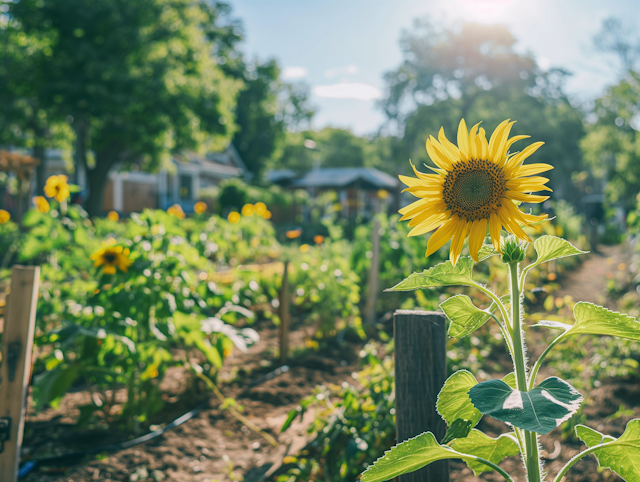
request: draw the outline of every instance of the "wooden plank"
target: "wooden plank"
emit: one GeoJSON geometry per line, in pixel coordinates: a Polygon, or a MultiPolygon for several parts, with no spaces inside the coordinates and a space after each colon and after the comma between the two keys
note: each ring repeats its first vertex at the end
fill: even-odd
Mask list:
{"type": "Polygon", "coordinates": [[[279,336],[280,362],[284,364],[288,358],[289,346],[290,316],[289,310],[290,302],[290,293],[288,275],[289,261],[284,261],[284,267],[281,288],[279,294],[279,305],[280,325],[279,336]]]}
{"type": "MultiPolygon", "coordinates": [[[[446,379],[446,347],[445,318],[442,313],[421,311],[397,310],[394,315],[395,368],[396,388],[396,422],[398,443],[425,432],[431,431],[439,441],[445,436],[446,425],[436,410],[437,396],[446,379]]],[[[399,476],[399,482],[449,482],[449,461],[439,461],[410,474],[399,476]]]]}
{"type": "Polygon", "coordinates": [[[30,380],[33,343],[40,271],[40,267],[22,266],[14,266],[12,270],[11,289],[7,299],[2,340],[2,363],[0,369],[0,417],[11,417],[10,438],[4,443],[4,450],[0,455],[0,482],[16,482],[23,434],[27,388],[30,380]]]}
{"type": "Polygon", "coordinates": [[[369,272],[368,285],[368,291],[366,303],[365,318],[367,324],[373,324],[376,320],[376,302],[377,298],[380,294],[378,288],[379,267],[380,257],[380,222],[377,216],[373,218],[372,227],[372,250],[371,267],[369,272]]]}

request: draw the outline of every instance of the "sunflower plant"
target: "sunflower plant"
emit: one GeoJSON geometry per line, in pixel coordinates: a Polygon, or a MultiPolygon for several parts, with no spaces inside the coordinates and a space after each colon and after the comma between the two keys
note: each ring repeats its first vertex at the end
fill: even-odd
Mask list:
{"type": "MultiPolygon", "coordinates": [[[[477,474],[494,470],[509,482],[515,479],[498,465],[505,457],[521,455],[528,482],[539,482],[546,479],[539,446],[539,436],[550,432],[572,417],[581,407],[584,397],[568,382],[555,376],[540,380],[538,374],[544,360],[553,349],[575,335],[588,334],[640,340],[640,324],[634,318],[590,303],[577,302],[573,311],[575,323],[571,325],[553,321],[540,321],[536,325],[559,333],[532,365],[527,358],[523,302],[526,277],[534,268],[553,260],[585,253],[562,238],[545,234],[533,241],[522,228],[538,224],[546,218],[521,211],[518,204],[541,202],[547,198],[532,193],[546,189],[547,178],[536,175],[553,168],[546,164],[523,164],[543,144],[538,142],[518,152],[509,152],[513,143],[528,136],[508,137],[513,122],[505,121],[498,126],[488,142],[483,129],[476,124],[469,132],[463,120],[458,129],[457,146],[449,141],[441,128],[437,141],[433,136],[427,142],[427,151],[436,166],[431,175],[415,171],[417,178],[400,177],[419,200],[400,211],[413,229],[408,235],[421,235],[435,229],[427,245],[427,257],[451,240],[449,260],[419,273],[414,273],[390,290],[407,291],[446,286],[467,286],[481,292],[492,301],[489,307],[481,309],[466,295],[454,295],[440,305],[449,321],[447,334],[453,338],[464,338],[491,320],[498,325],[513,361],[514,372],[503,378],[479,382],[470,371],[458,370],[447,379],[438,396],[437,410],[448,425],[446,435],[439,442],[432,432],[423,433],[394,447],[364,471],[361,478],[362,482],[382,482],[419,469],[435,461],[460,458],[477,474]],[[509,271],[509,293],[502,296],[474,279],[474,265],[498,255],[509,271]],[[474,428],[485,414],[507,423],[511,430],[494,439],[474,428]],[[523,268],[528,243],[532,243],[538,258],[523,268]],[[462,256],[463,241],[469,238],[469,256],[462,256]],[[492,244],[483,244],[488,232],[492,244]]],[[[588,454],[595,454],[601,466],[608,467],[626,480],[640,480],[640,418],[629,422],[623,435],[617,439],[581,424],[575,426],[575,433],[588,447],[570,459],[552,480],[560,482],[571,468],[588,454]]]]}

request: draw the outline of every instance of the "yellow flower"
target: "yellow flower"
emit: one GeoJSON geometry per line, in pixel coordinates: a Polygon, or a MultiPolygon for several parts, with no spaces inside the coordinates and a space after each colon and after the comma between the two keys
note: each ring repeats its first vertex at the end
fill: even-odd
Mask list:
{"type": "Polygon", "coordinates": [[[0,224],[4,224],[10,220],[11,216],[9,212],[3,209],[0,209],[0,224]]]}
{"type": "Polygon", "coordinates": [[[185,218],[185,214],[182,208],[179,204],[174,204],[174,205],[167,209],[167,213],[170,215],[175,217],[179,219],[183,219],[185,218]]]}
{"type": "Polygon", "coordinates": [[[107,215],[107,218],[112,221],[118,221],[119,219],[119,214],[115,211],[111,210],[107,215]]]}
{"type": "Polygon", "coordinates": [[[243,216],[253,216],[255,212],[255,208],[253,204],[246,204],[242,207],[242,211],[241,211],[243,216]]]}
{"type": "Polygon", "coordinates": [[[262,217],[267,220],[271,219],[272,215],[271,211],[267,210],[261,214],[259,215],[262,217]]]}
{"type": "Polygon", "coordinates": [[[325,239],[324,236],[320,235],[315,235],[313,239],[316,244],[320,244],[323,243],[324,239],[325,239]]]}
{"type": "Polygon", "coordinates": [[[551,165],[539,163],[523,165],[524,160],[534,153],[543,143],[537,142],[516,153],[510,154],[509,149],[513,143],[530,136],[508,137],[513,123],[506,120],[497,127],[488,142],[484,130],[477,123],[468,133],[464,118],[459,125],[457,146],[449,141],[441,128],[437,140],[432,136],[427,140],[426,149],[437,168],[431,168],[434,173],[426,174],[414,170],[417,178],[400,176],[400,180],[408,186],[406,190],[421,199],[398,211],[404,216],[400,220],[410,219],[409,226],[413,228],[409,236],[421,235],[437,229],[428,240],[426,256],[431,255],[451,239],[450,258],[454,265],[459,258],[465,238],[469,237],[469,251],[474,260],[478,261],[478,253],[486,235],[487,227],[495,248],[500,251],[500,233],[502,228],[524,240],[531,241],[528,235],[522,230],[522,226],[530,226],[546,219],[547,215],[535,216],[521,212],[515,202],[540,203],[549,197],[530,194],[541,190],[552,191],[545,184],[549,179],[534,175],[553,169],[551,165]]]}
{"type": "Polygon", "coordinates": [[[234,211],[230,212],[227,218],[230,223],[235,224],[239,222],[241,218],[240,214],[238,212],[234,211]]]}
{"type": "Polygon", "coordinates": [[[254,206],[255,212],[257,215],[262,216],[268,211],[266,204],[262,202],[256,202],[254,206]]]}
{"type": "Polygon", "coordinates": [[[44,190],[45,195],[50,198],[55,198],[57,202],[62,202],[70,196],[69,186],[67,182],[67,176],[63,175],[53,175],[48,178],[45,185],[44,190]]]}
{"type": "Polygon", "coordinates": [[[44,213],[48,213],[50,210],[50,206],[48,202],[44,196],[37,196],[32,198],[32,201],[36,210],[39,212],[44,213]]]}
{"type": "Polygon", "coordinates": [[[302,244],[299,248],[300,252],[305,253],[309,251],[310,250],[310,246],[307,244],[302,244]]]}
{"type": "Polygon", "coordinates": [[[301,236],[302,232],[302,229],[298,228],[299,229],[291,230],[287,231],[285,234],[288,239],[295,239],[301,236]]]}
{"type": "Polygon", "coordinates": [[[124,248],[120,246],[107,245],[91,255],[91,259],[94,260],[94,267],[99,268],[101,265],[103,273],[108,274],[115,274],[117,269],[123,272],[127,272],[127,270],[132,261],[129,257],[130,252],[128,248],[124,248]]]}
{"type": "Polygon", "coordinates": [[[389,197],[389,193],[388,191],[384,189],[381,189],[377,191],[377,194],[378,198],[384,200],[388,198],[389,197]]]}
{"type": "Polygon", "coordinates": [[[207,205],[206,203],[202,201],[199,201],[194,204],[194,212],[197,214],[201,214],[205,213],[207,209],[207,205]]]}

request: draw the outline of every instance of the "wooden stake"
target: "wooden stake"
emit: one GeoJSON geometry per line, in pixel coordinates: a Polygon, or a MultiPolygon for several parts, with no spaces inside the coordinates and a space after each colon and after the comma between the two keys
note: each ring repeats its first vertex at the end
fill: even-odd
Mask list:
{"type": "Polygon", "coordinates": [[[8,425],[9,431],[8,439],[4,441],[4,449],[0,454],[0,481],[5,482],[16,482],[24,427],[26,395],[32,368],[31,364],[40,271],[40,267],[22,266],[14,266],[12,270],[11,283],[11,290],[8,297],[4,319],[4,328],[2,340],[2,362],[0,370],[1,381],[0,390],[0,423],[0,427],[8,425]]]}
{"type": "Polygon", "coordinates": [[[290,299],[288,273],[289,261],[284,261],[284,267],[281,288],[279,294],[279,305],[280,325],[279,336],[280,358],[280,362],[284,364],[288,358],[289,346],[290,315],[289,310],[290,299]]]}
{"type": "Polygon", "coordinates": [[[378,286],[379,269],[380,247],[380,223],[378,217],[374,217],[372,225],[372,249],[371,268],[369,272],[368,287],[368,291],[366,303],[366,322],[369,324],[373,324],[376,319],[376,300],[379,295],[378,286]]]}
{"type": "MultiPolygon", "coordinates": [[[[397,310],[394,316],[394,323],[397,443],[399,443],[430,430],[439,441],[445,436],[446,425],[436,410],[437,395],[446,381],[446,349],[445,318],[442,313],[419,311],[397,310]]],[[[449,482],[449,461],[440,461],[431,464],[415,472],[398,477],[400,482],[449,482]]]]}

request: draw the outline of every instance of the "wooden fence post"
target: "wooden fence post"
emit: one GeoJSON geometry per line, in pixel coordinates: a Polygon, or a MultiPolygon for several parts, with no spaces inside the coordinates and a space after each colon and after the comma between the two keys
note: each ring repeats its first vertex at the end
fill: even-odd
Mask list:
{"type": "MultiPolygon", "coordinates": [[[[436,410],[437,395],[446,381],[446,349],[445,318],[442,313],[421,311],[397,310],[394,315],[394,325],[397,441],[399,443],[430,430],[439,442],[446,433],[446,425],[436,410]]],[[[439,461],[412,473],[400,476],[399,482],[449,482],[449,461],[439,461]]]]}
{"type": "Polygon", "coordinates": [[[0,448],[4,447],[0,453],[0,481],[5,482],[16,482],[24,427],[26,395],[32,368],[32,352],[40,271],[40,267],[22,266],[13,266],[11,278],[11,290],[8,297],[4,319],[2,342],[2,362],[0,370],[0,438],[0,448]],[[7,435],[3,437],[3,429],[8,429],[7,435]]]}
{"type": "Polygon", "coordinates": [[[284,267],[281,288],[279,294],[279,304],[280,326],[279,335],[280,361],[283,365],[288,358],[289,344],[290,316],[289,309],[290,299],[288,273],[289,261],[284,261],[284,267]]]}
{"type": "Polygon", "coordinates": [[[378,288],[379,267],[380,257],[380,222],[377,216],[373,218],[372,227],[372,249],[371,268],[369,272],[368,285],[368,291],[366,303],[365,318],[366,323],[373,324],[376,319],[376,300],[379,295],[378,288]]]}

